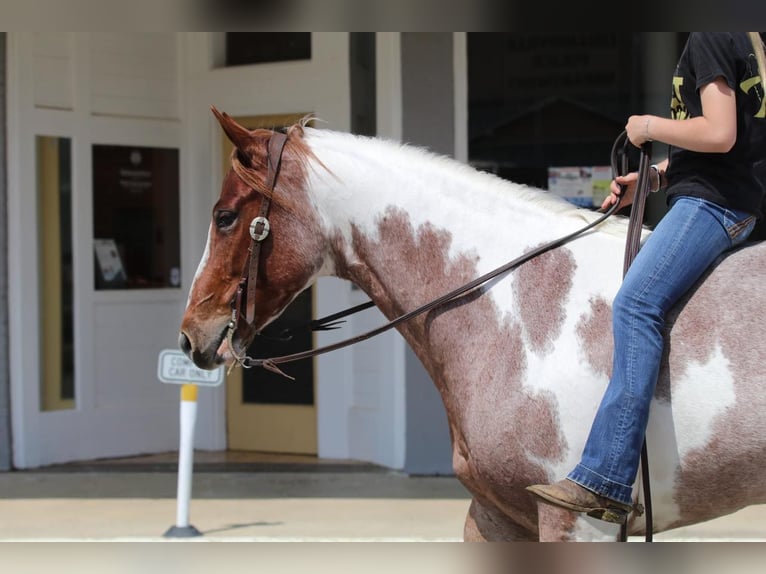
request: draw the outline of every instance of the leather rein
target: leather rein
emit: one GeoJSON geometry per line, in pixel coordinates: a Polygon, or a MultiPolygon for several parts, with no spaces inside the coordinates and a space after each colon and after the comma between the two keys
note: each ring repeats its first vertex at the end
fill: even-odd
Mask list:
{"type": "MultiPolygon", "coordinates": [[[[281,371],[277,365],[320,355],[361,342],[391,329],[413,318],[468,294],[491,280],[512,270],[540,255],[567,243],[600,224],[620,208],[620,200],[614,204],[596,220],[569,234],[542,245],[507,263],[479,277],[372,330],[326,346],[287,355],[258,359],[236,353],[232,339],[241,318],[243,304],[245,311],[244,319],[249,327],[253,325],[256,282],[261,244],[269,234],[268,213],[279,170],[282,154],[287,136],[280,132],[275,132],[269,140],[268,149],[266,189],[270,192],[264,195],[259,214],[250,224],[251,241],[248,259],[236,294],[232,301],[232,316],[228,326],[227,341],[237,363],[244,368],[261,367],[289,378],[293,378],[281,371]]],[[[371,301],[318,320],[313,321],[308,325],[315,330],[335,329],[340,318],[374,306],[371,301]]],[[[617,165],[618,143],[622,141],[623,132],[612,147],[612,169],[615,174],[622,173],[617,165]]]]}

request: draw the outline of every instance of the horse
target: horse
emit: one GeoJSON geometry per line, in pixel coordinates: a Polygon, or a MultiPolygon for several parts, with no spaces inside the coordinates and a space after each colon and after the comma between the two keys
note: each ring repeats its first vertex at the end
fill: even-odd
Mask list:
{"type": "MultiPolygon", "coordinates": [[[[360,287],[390,320],[593,220],[599,215],[534,187],[514,183],[413,145],[296,124],[286,130],[278,173],[268,150],[278,131],[246,129],[213,107],[213,112],[235,149],[212,215],[207,244],[192,284],[180,330],[179,345],[201,369],[236,363],[257,333],[276,318],[295,297],[321,276],[334,275],[360,287]],[[251,242],[248,226],[268,198],[270,234],[263,241],[255,276],[245,274],[251,242]],[[253,283],[252,320],[232,322],[232,308],[242,306],[237,294],[245,283],[253,283]]],[[[525,486],[561,479],[577,462],[612,368],[611,303],[621,282],[627,218],[618,214],[564,245],[544,253],[466,295],[396,326],[438,388],[448,418],[455,476],[472,495],[462,536],[467,541],[566,541],[617,540],[619,526],[536,502],[525,486]]],[[[766,436],[761,416],[766,410],[766,376],[761,362],[766,353],[766,325],[761,316],[766,304],[766,244],[754,242],[723,255],[667,316],[664,355],[646,436],[653,507],[653,532],[657,533],[723,516],[766,500],[766,436]]],[[[632,512],[625,527],[629,536],[646,535],[646,517],[632,512]]],[[[634,488],[634,500],[641,501],[640,478],[634,488]]]]}

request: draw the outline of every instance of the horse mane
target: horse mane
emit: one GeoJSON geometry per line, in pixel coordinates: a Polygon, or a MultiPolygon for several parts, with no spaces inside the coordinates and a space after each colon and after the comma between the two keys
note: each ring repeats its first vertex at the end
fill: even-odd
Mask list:
{"type": "MultiPolygon", "coordinates": [[[[306,122],[292,127],[302,140],[337,140],[347,144],[344,149],[350,150],[355,154],[359,153],[359,143],[372,148],[373,154],[379,157],[395,155],[397,163],[404,169],[409,165],[420,168],[427,163],[433,165],[436,173],[440,173],[447,178],[460,178],[468,181],[470,190],[484,190],[490,193],[509,194],[531,208],[553,214],[572,218],[584,223],[590,223],[601,217],[601,213],[579,207],[543,189],[510,181],[443,154],[436,153],[424,147],[381,137],[374,137],[329,130],[321,130],[307,126],[306,122]]],[[[627,230],[627,218],[620,216],[608,218],[599,226],[598,230],[623,238],[627,230]]],[[[305,148],[304,165],[308,165],[312,159],[318,161],[308,144],[305,148]]],[[[316,120],[311,116],[308,121],[316,120]]]]}

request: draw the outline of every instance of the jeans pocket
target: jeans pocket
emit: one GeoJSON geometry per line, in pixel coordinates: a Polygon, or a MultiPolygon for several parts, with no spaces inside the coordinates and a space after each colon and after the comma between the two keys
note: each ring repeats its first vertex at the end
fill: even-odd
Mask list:
{"type": "Polygon", "coordinates": [[[756,219],[754,216],[748,216],[743,219],[730,225],[726,229],[733,246],[745,241],[752,231],[755,225],[756,219]]]}

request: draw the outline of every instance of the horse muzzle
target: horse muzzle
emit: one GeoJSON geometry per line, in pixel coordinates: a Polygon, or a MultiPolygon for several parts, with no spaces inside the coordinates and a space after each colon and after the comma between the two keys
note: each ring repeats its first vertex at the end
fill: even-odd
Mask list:
{"type": "Polygon", "coordinates": [[[183,324],[179,334],[178,345],[181,351],[198,367],[202,369],[211,370],[216,368],[226,361],[226,354],[223,349],[228,329],[228,323],[219,323],[206,329],[201,329],[199,325],[183,324]]]}

